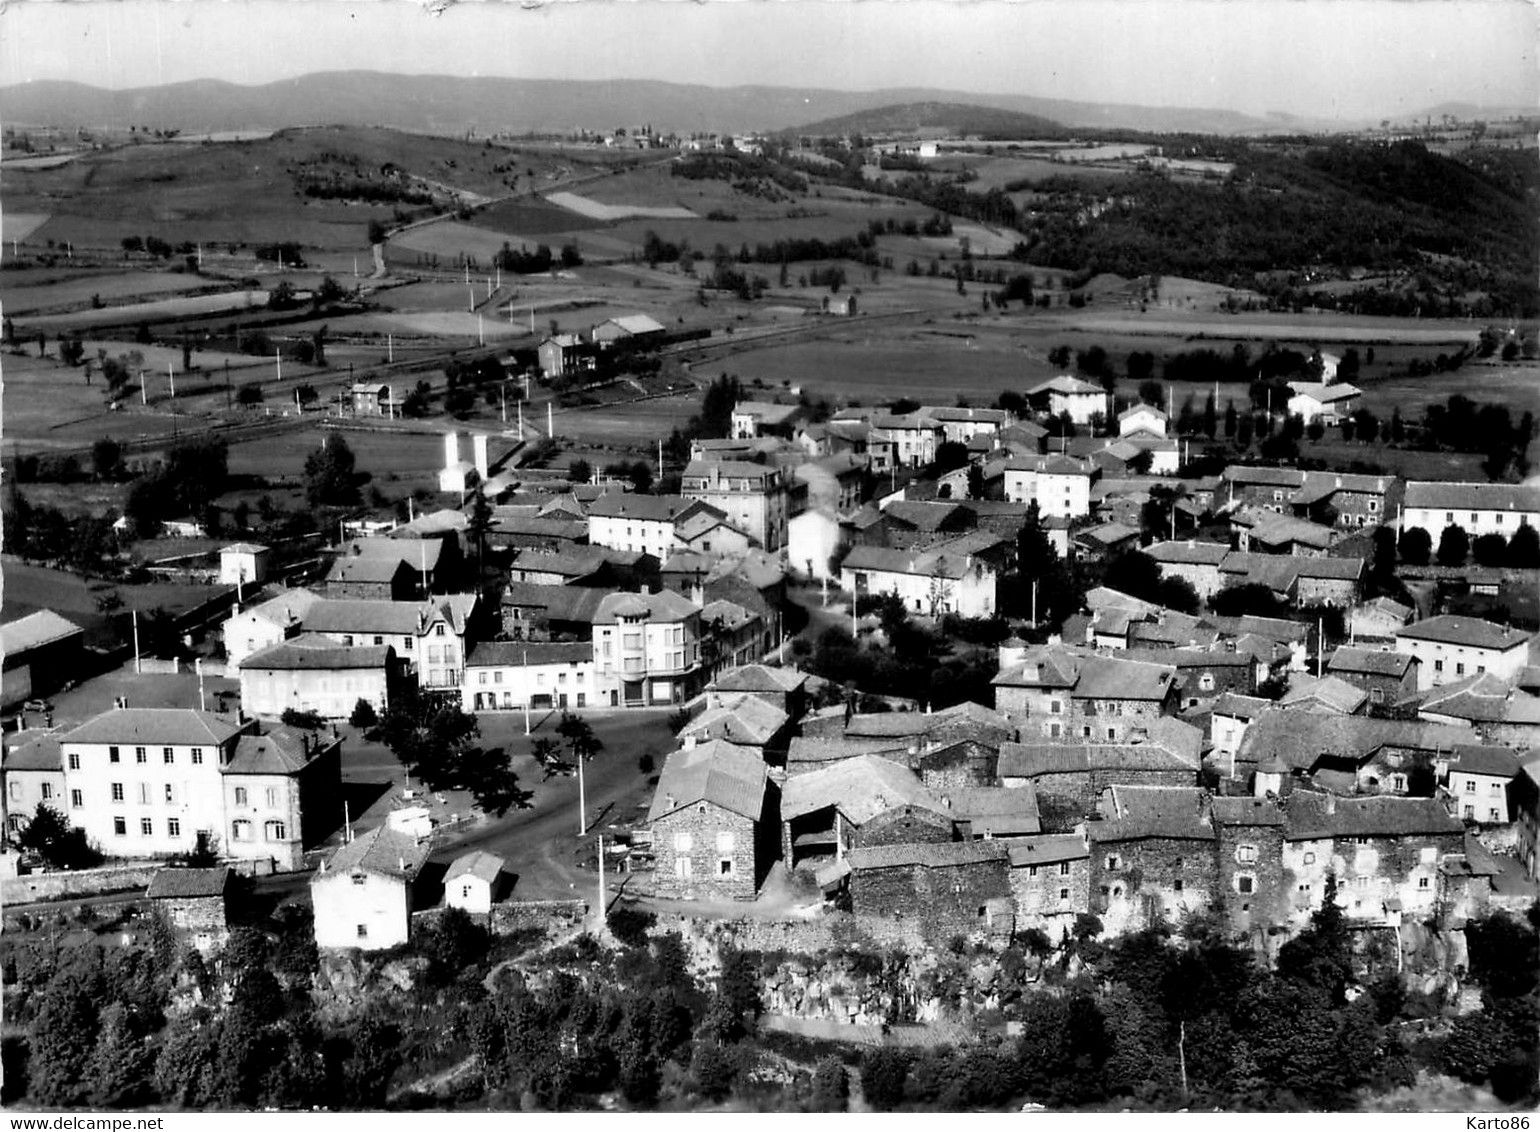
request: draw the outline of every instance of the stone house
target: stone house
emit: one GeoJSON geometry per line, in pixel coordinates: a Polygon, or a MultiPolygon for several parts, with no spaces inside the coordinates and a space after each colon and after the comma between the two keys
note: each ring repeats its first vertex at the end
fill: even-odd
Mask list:
{"type": "Polygon", "coordinates": [[[1293,495],[1303,485],[1305,473],[1297,469],[1265,467],[1230,464],[1221,473],[1222,488],[1218,502],[1228,507],[1237,503],[1269,510],[1280,514],[1291,513],[1293,495]]]}
{"type": "Polygon", "coordinates": [[[1035,927],[1046,931],[1052,941],[1057,942],[1063,929],[1072,927],[1076,915],[1090,908],[1090,849],[1083,825],[1071,833],[1037,835],[1007,842],[1010,887],[1015,902],[1018,931],[1035,927]]]}
{"type": "Polygon", "coordinates": [[[1161,716],[1175,713],[1177,684],[1174,666],[1098,656],[1066,645],[1029,650],[1026,660],[994,677],[997,709],[1020,727],[1024,742],[1029,735],[1034,739],[1117,743],[1161,716]]]}
{"type": "Polygon", "coordinates": [[[999,742],[991,743],[973,739],[964,739],[946,745],[925,750],[910,757],[908,761],[927,788],[942,792],[973,787],[992,786],[998,779],[999,742]]]}
{"type": "Polygon", "coordinates": [[[313,875],[311,885],[315,937],[318,947],[384,950],[409,941],[411,913],[419,907],[425,896],[420,874],[431,848],[426,842],[383,825],[344,844],[313,875]]]}
{"type": "Polygon", "coordinates": [[[1363,559],[1355,557],[1309,557],[1296,559],[1295,600],[1300,607],[1320,605],[1349,608],[1357,602],[1361,592],[1365,563],[1363,559]]]}
{"type": "Polygon", "coordinates": [[[890,502],[880,510],[882,522],[862,533],[862,545],[873,545],[873,535],[880,537],[880,545],[899,550],[907,550],[928,546],[968,532],[975,526],[974,514],[960,504],[946,501],[929,501],[898,499],[890,502]]]}
{"type": "Polygon", "coordinates": [[[1489,672],[1444,685],[1422,695],[1415,701],[1418,719],[1441,724],[1471,727],[1483,742],[1523,750],[1540,745],[1540,698],[1518,691],[1506,680],[1489,672]]]}
{"type": "Polygon", "coordinates": [[[1510,803],[1517,829],[1517,854],[1527,876],[1533,880],[1540,875],[1540,751],[1534,751],[1523,757],[1519,773],[1513,781],[1510,803]]]}
{"type": "Polygon", "coordinates": [[[1094,811],[1104,791],[1115,784],[1189,788],[1197,785],[1199,766],[1197,758],[1179,754],[1154,741],[1128,744],[1006,743],[1001,748],[998,766],[1000,783],[1007,788],[1030,787],[1036,791],[1045,820],[1051,813],[1054,826],[1072,825],[1094,811]]]}
{"type": "Polygon", "coordinates": [[[1215,834],[1215,867],[1214,890],[1225,911],[1232,932],[1247,933],[1288,921],[1295,893],[1290,889],[1283,872],[1283,837],[1285,818],[1277,804],[1265,795],[1270,782],[1260,775],[1253,796],[1214,796],[1210,802],[1210,815],[1215,834]]]}
{"type": "Polygon", "coordinates": [[[1067,375],[1059,375],[1028,390],[1026,395],[1034,409],[1047,412],[1055,417],[1068,413],[1071,420],[1078,425],[1090,424],[1094,416],[1107,414],[1110,396],[1102,386],[1067,375]]]}
{"type": "Polygon", "coordinates": [[[897,595],[906,609],[922,616],[937,617],[950,613],[969,618],[988,618],[996,611],[998,574],[988,552],[1000,546],[998,536],[977,533],[961,536],[917,552],[858,546],[849,553],[841,564],[840,587],[860,597],[881,594],[897,595]]]}
{"type": "Polygon", "coordinates": [[[1090,911],[1100,917],[1107,932],[1115,934],[1142,928],[1160,921],[1177,922],[1191,912],[1207,909],[1218,898],[1213,867],[1216,836],[1208,815],[1209,795],[1198,787],[1110,786],[1100,802],[1103,820],[1086,824],[1090,850],[1090,911]]]}
{"type": "Polygon", "coordinates": [[[863,753],[786,779],[781,795],[781,854],[788,868],[816,867],[845,859],[853,848],[902,842],[948,842],[955,839],[954,821],[943,801],[908,768],[889,758],[863,753]]]}
{"type": "Polygon", "coordinates": [[[1322,522],[1331,517],[1335,526],[1343,528],[1373,527],[1387,521],[1401,497],[1404,486],[1396,477],[1366,475],[1325,471],[1305,471],[1301,485],[1288,497],[1296,515],[1322,522]]]}
{"type": "Polygon", "coordinates": [[[919,922],[925,938],[938,943],[959,936],[1009,934],[1015,922],[1009,877],[1009,852],[1005,844],[996,840],[967,842],[895,843],[851,850],[845,859],[850,868],[848,884],[851,908],[857,917],[876,917],[919,922]]]}
{"type": "Polygon", "coordinates": [[[1349,613],[1348,625],[1351,636],[1357,640],[1392,645],[1399,630],[1409,623],[1415,611],[1409,606],[1382,597],[1375,598],[1353,607],[1349,613]]]}
{"type": "Polygon", "coordinates": [[[476,915],[489,915],[498,895],[503,876],[504,862],[502,858],[484,851],[477,850],[462,855],[452,862],[444,876],[444,902],[447,907],[455,907],[476,915]]]}
{"type": "Polygon", "coordinates": [[[0,841],[12,840],[26,829],[39,804],[45,805],[62,815],[67,813],[68,798],[62,753],[59,738],[65,728],[50,731],[37,730],[11,733],[5,737],[6,743],[2,764],[4,788],[0,795],[0,815],[4,815],[4,836],[0,841]]]}
{"type": "Polygon", "coordinates": [[[1350,918],[1393,926],[1405,917],[1424,918],[1436,909],[1439,863],[1445,856],[1464,852],[1464,826],[1435,799],[1385,796],[1341,797],[1326,792],[1295,790],[1285,797],[1284,857],[1285,883],[1294,885],[1294,927],[1302,926],[1309,913],[1320,905],[1327,873],[1334,873],[1338,883],[1338,902],[1350,918]]]}
{"type": "Polygon", "coordinates": [[[656,896],[666,899],[752,900],[774,856],[780,809],[777,788],[770,782],[764,760],[754,751],[716,740],[671,753],[665,761],[647,818],[653,834],[656,896]]]}
{"type": "Polygon", "coordinates": [[[1224,587],[1225,582],[1220,569],[1221,564],[1231,549],[1228,545],[1190,540],[1183,541],[1165,541],[1154,543],[1143,551],[1159,564],[1161,577],[1179,577],[1189,582],[1202,600],[1206,601],[1224,587]]]}
{"type": "Polygon", "coordinates": [[[749,664],[720,671],[705,689],[708,707],[722,707],[724,700],[735,700],[742,695],[753,696],[780,710],[793,720],[800,719],[806,706],[807,692],[807,675],[796,668],[766,666],[762,664],[749,664]]]}
{"type": "Polygon", "coordinates": [[[677,733],[682,744],[720,740],[737,745],[784,750],[789,736],[790,719],[785,712],[765,701],[744,693],[734,700],[721,702],[716,706],[709,706],[677,733]]]}
{"type": "Polygon", "coordinates": [[[223,769],[225,823],[223,852],[226,857],[265,864],[275,871],[295,871],[305,868],[304,849],[320,845],[336,827],[342,804],[340,739],[282,726],[262,726],[238,735],[231,757],[223,769]]]}
{"type": "Polygon", "coordinates": [[[1368,694],[1370,706],[1396,704],[1414,694],[1417,687],[1418,658],[1408,653],[1391,652],[1343,646],[1334,651],[1326,666],[1326,671],[1331,675],[1354,685],[1368,694]]]}
{"type": "Polygon", "coordinates": [[[1035,791],[1029,787],[1012,788],[991,785],[979,787],[961,787],[942,793],[942,802],[950,811],[960,840],[1013,839],[1041,834],[1041,821],[1035,791]]]}
{"type": "Polygon", "coordinates": [[[1288,710],[1303,710],[1350,715],[1365,714],[1369,699],[1368,694],[1360,688],[1334,676],[1316,677],[1294,673],[1289,689],[1280,699],[1279,707],[1288,710]]]}
{"type": "Polygon", "coordinates": [[[226,865],[212,868],[161,868],[152,878],[146,894],[153,912],[163,915],[173,930],[202,954],[222,948],[228,937],[228,905],[232,872],[226,865]]]}
{"type": "Polygon", "coordinates": [[[1175,671],[1176,703],[1184,710],[1193,708],[1205,701],[1211,701],[1226,693],[1249,695],[1256,689],[1256,665],[1252,657],[1238,651],[1233,641],[1209,648],[1127,649],[1115,654],[1121,658],[1171,666],[1175,671]]]}

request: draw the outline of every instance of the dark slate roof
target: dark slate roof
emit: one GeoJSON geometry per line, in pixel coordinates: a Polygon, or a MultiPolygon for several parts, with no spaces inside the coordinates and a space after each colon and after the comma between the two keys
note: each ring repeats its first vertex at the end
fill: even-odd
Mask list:
{"type": "Polygon", "coordinates": [[[460,877],[469,875],[485,881],[490,884],[495,883],[504,866],[503,858],[481,850],[476,850],[458,857],[449,867],[443,880],[446,886],[460,877]]]}
{"type": "Polygon", "coordinates": [[[1454,615],[1442,615],[1403,627],[1396,635],[1400,638],[1491,649],[1505,650],[1526,643],[1528,635],[1515,629],[1498,625],[1481,619],[1454,615]]]}
{"type": "Polygon", "coordinates": [[[1158,743],[1038,743],[1028,744],[1005,742],[1000,749],[996,773],[1002,778],[1033,778],[1048,774],[1071,773],[1087,773],[1093,770],[1166,770],[1197,774],[1197,761],[1184,758],[1158,743]]]}
{"type": "Polygon", "coordinates": [[[7,734],[6,739],[8,745],[4,753],[3,766],[6,772],[33,771],[53,771],[62,772],[64,768],[60,742],[64,729],[60,728],[51,731],[36,730],[7,734]]]}
{"type": "Polygon", "coordinates": [[[357,870],[408,880],[416,876],[429,854],[430,846],[405,833],[382,826],[370,832],[357,837],[337,850],[324,866],[325,871],[315,874],[312,884],[330,872],[350,872],[357,870]]]}
{"type": "Polygon", "coordinates": [[[588,513],[590,517],[633,519],[639,521],[672,522],[692,507],[702,506],[698,501],[675,495],[646,495],[620,491],[612,491],[600,496],[590,505],[588,513]]]}
{"type": "Polygon", "coordinates": [[[718,674],[710,686],[715,691],[769,692],[788,693],[805,686],[807,674],[793,668],[779,668],[758,664],[749,664],[726,670],[718,674]]]}
{"type": "Polygon", "coordinates": [[[1217,825],[1248,826],[1281,826],[1286,822],[1283,813],[1273,801],[1246,796],[1214,796],[1211,800],[1212,821],[1217,825]]]}
{"type": "Polygon", "coordinates": [[[1189,565],[1208,565],[1217,567],[1232,550],[1228,545],[1194,540],[1159,542],[1145,548],[1144,552],[1159,563],[1189,565]]]}
{"type": "Polygon", "coordinates": [[[1107,820],[1087,823],[1087,834],[1094,844],[1153,838],[1188,840],[1214,840],[1215,832],[1208,818],[1209,795],[1199,787],[1115,786],[1109,788],[1110,815],[1107,820]]]}
{"type": "Polygon", "coordinates": [[[1271,755],[1281,757],[1293,770],[1308,771],[1322,758],[1345,758],[1359,763],[1386,745],[1426,751],[1449,750],[1473,738],[1470,728],[1447,726],[1419,721],[1389,720],[1357,716],[1280,710],[1263,712],[1248,728],[1237,753],[1238,762],[1259,762],[1271,755]]]}
{"type": "Polygon", "coordinates": [[[1344,714],[1352,714],[1362,707],[1368,698],[1368,694],[1362,689],[1335,676],[1327,676],[1319,678],[1296,674],[1292,686],[1280,700],[1280,707],[1292,708],[1317,704],[1344,714]]]}
{"type": "Polygon", "coordinates": [[[147,897],[151,899],[190,899],[224,896],[231,878],[231,871],[227,866],[210,868],[162,868],[155,873],[148,888],[147,897]]]}
{"type": "Polygon", "coordinates": [[[1540,488],[1527,484],[1521,485],[1480,483],[1409,481],[1406,488],[1405,503],[1406,508],[1422,508],[1460,511],[1491,510],[1526,512],[1540,512],[1540,488]]]}
{"type": "Polygon", "coordinates": [[[1258,697],[1248,696],[1230,692],[1226,692],[1216,700],[1210,712],[1215,715],[1221,714],[1246,719],[1255,719],[1263,712],[1276,706],[1275,702],[1258,697]]]}
{"type": "Polygon", "coordinates": [[[857,827],[884,812],[901,806],[915,806],[941,813],[947,812],[943,803],[909,768],[882,757],[866,754],[838,762],[813,772],[789,777],[782,788],[781,814],[784,821],[834,807],[857,827]]]}
{"type": "Polygon", "coordinates": [[[611,593],[601,600],[593,619],[595,624],[616,624],[621,616],[646,616],[654,623],[682,621],[700,612],[698,607],[682,596],[668,589],[653,593],[635,593],[619,592],[611,593]]]}
{"type": "Polygon", "coordinates": [[[797,736],[790,739],[786,759],[788,770],[810,770],[828,766],[842,760],[851,759],[867,754],[903,754],[908,744],[907,738],[883,738],[879,737],[847,738],[840,736],[797,736]]]}
{"type": "Polygon", "coordinates": [[[948,868],[994,862],[1006,863],[1009,858],[1008,849],[1003,842],[986,840],[965,842],[911,843],[851,849],[845,856],[853,871],[898,867],[948,868]]]}
{"type": "Polygon", "coordinates": [[[1036,792],[1029,786],[1023,788],[977,787],[958,788],[945,792],[944,801],[949,801],[954,820],[969,822],[975,838],[986,834],[1001,837],[1037,834],[1041,828],[1036,792]]]}
{"type": "Polygon", "coordinates": [[[1347,837],[1387,837],[1463,833],[1464,823],[1451,815],[1437,799],[1383,795],[1344,797],[1308,790],[1295,790],[1283,802],[1287,818],[1284,835],[1291,840],[1312,840],[1347,837]]]}

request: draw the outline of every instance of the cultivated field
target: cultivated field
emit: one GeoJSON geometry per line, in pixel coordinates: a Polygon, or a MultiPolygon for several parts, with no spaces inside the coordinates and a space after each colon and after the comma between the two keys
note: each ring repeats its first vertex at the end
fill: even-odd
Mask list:
{"type": "Polygon", "coordinates": [[[49,214],[40,212],[13,212],[7,209],[0,216],[0,238],[7,242],[26,240],[49,220],[49,214]]]}
{"type": "Polygon", "coordinates": [[[1167,309],[1100,311],[1066,310],[1051,316],[1065,327],[1090,333],[1129,334],[1180,338],[1279,339],[1366,344],[1389,342],[1432,346],[1475,344],[1480,327],[1469,321],[1407,320],[1329,313],[1313,316],[1260,313],[1224,315],[1198,310],[1189,315],[1167,309]]]}
{"type": "Polygon", "coordinates": [[[95,299],[110,304],[157,295],[194,291],[218,285],[218,280],[176,272],[146,270],[142,271],[59,273],[22,270],[0,273],[0,300],[9,316],[88,305],[95,299]]]}
{"type": "Polygon", "coordinates": [[[407,230],[391,237],[388,246],[388,257],[395,262],[410,265],[416,262],[421,265],[423,256],[437,256],[450,266],[462,255],[490,265],[506,243],[516,249],[524,241],[522,237],[456,221],[441,221],[407,230]]]}
{"type": "Polygon", "coordinates": [[[694,219],[697,215],[687,208],[650,206],[626,203],[620,204],[606,204],[572,192],[549,193],[545,198],[548,202],[576,213],[581,216],[603,222],[619,221],[636,218],[675,219],[694,219]]]}
{"type": "Polygon", "coordinates": [[[268,291],[233,291],[214,295],[192,296],[70,312],[65,314],[32,316],[25,321],[25,328],[32,330],[81,330],[101,326],[114,326],[134,322],[160,322],[178,318],[203,316],[265,308],[269,297],[268,291]]]}

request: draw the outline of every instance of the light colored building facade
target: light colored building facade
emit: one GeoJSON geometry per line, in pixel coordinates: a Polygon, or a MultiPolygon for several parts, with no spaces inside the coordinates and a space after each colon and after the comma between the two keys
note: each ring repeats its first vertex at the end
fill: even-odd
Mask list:
{"type": "Polygon", "coordinates": [[[382,950],[408,943],[410,936],[410,916],[413,909],[414,887],[428,854],[428,845],[406,834],[382,826],[340,847],[311,880],[315,940],[320,948],[382,950]]]}
{"type": "Polygon", "coordinates": [[[598,706],[614,707],[658,706],[681,702],[695,695],[701,680],[700,608],[678,594],[666,590],[655,593],[612,593],[602,601],[594,618],[592,644],[598,706]]]}
{"type": "Polygon", "coordinates": [[[1416,657],[1418,661],[1417,685],[1419,692],[1485,672],[1507,681],[1515,680],[1530,661],[1530,638],[1526,633],[1475,618],[1447,615],[1432,618],[1406,626],[1396,634],[1396,651],[1416,657]]]}
{"type": "Polygon", "coordinates": [[[923,616],[938,617],[949,613],[968,618],[992,618],[997,607],[997,574],[993,566],[973,554],[980,537],[968,535],[918,551],[902,551],[879,547],[862,546],[852,549],[841,565],[841,587],[859,597],[880,594],[894,594],[902,600],[905,608],[923,616]]]}
{"type": "Polygon", "coordinates": [[[593,646],[591,642],[571,643],[527,642],[484,642],[476,646],[466,666],[461,705],[466,712],[532,709],[580,710],[597,705],[593,646]]]}
{"type": "Polygon", "coordinates": [[[1412,481],[1406,484],[1402,529],[1420,528],[1427,531],[1436,547],[1443,530],[1450,525],[1461,526],[1472,540],[1483,535],[1498,534],[1510,538],[1524,524],[1540,529],[1540,486],[1523,485],[1412,481]]]}
{"type": "Polygon", "coordinates": [[[789,495],[786,469],[777,466],[735,462],[691,461],[683,473],[681,491],[684,496],[702,501],[721,511],[733,526],[756,540],[765,551],[775,553],[786,545],[789,513],[789,495]]]}
{"type": "Polygon", "coordinates": [[[1004,491],[1006,501],[1025,503],[1037,500],[1040,515],[1074,519],[1091,513],[1091,487],[1100,472],[1094,464],[1061,456],[1040,456],[1007,461],[1004,470],[1004,491]]]}
{"type": "Polygon", "coordinates": [[[369,703],[380,716],[388,709],[392,686],[400,677],[394,649],[389,646],[339,647],[320,637],[302,636],[253,653],[240,662],[242,708],[254,716],[279,717],[287,710],[314,712],[327,719],[348,719],[360,699],[369,703]]]}

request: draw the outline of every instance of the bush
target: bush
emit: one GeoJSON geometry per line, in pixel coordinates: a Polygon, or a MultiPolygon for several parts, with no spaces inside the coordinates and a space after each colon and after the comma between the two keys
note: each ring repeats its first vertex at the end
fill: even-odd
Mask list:
{"type": "Polygon", "coordinates": [[[608,922],[610,930],[617,940],[629,947],[642,948],[648,946],[648,931],[656,922],[655,913],[633,908],[618,908],[608,916],[608,922]]]}
{"type": "Polygon", "coordinates": [[[286,726],[312,731],[320,729],[326,725],[323,717],[316,711],[302,711],[290,708],[284,710],[281,716],[281,722],[286,726]]]}

